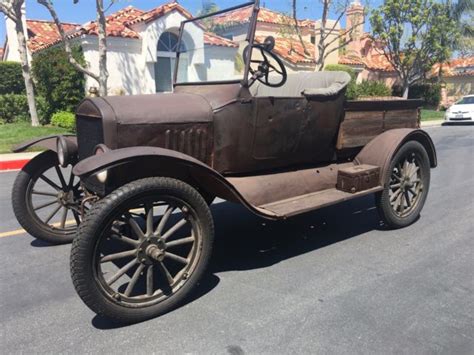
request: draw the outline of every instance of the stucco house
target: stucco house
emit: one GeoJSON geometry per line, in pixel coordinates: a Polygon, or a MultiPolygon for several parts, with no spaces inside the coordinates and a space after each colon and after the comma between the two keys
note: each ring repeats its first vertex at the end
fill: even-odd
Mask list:
{"type": "MultiPolygon", "coordinates": [[[[183,20],[189,19],[193,16],[177,3],[171,2],[157,7],[147,12],[130,6],[107,16],[108,55],[107,59],[109,75],[108,85],[110,94],[141,94],[171,91],[172,75],[174,66],[179,27],[183,20]]],[[[190,29],[191,38],[183,38],[185,48],[188,40],[193,42],[193,46],[202,48],[202,55],[192,55],[194,71],[185,74],[202,78],[218,74],[207,69],[212,66],[224,71],[234,71],[234,58],[239,46],[231,40],[206,32],[203,28],[193,25],[196,28],[190,29]],[[209,58],[203,55],[209,54],[209,58]]],[[[74,45],[81,45],[86,62],[90,70],[98,73],[97,22],[90,22],[83,25],[67,23],[65,27],[68,37],[74,45]]],[[[26,20],[28,44],[30,55],[61,43],[55,24],[48,21],[26,20]]],[[[3,60],[19,60],[16,46],[16,38],[12,22],[7,20],[7,38],[3,60]]],[[[93,79],[86,77],[86,90],[98,85],[93,79]]]]}
{"type": "Polygon", "coordinates": [[[441,69],[441,82],[443,83],[442,92],[441,105],[448,107],[463,96],[467,95],[474,94],[474,56],[454,59],[446,63],[435,65],[431,73],[432,76],[438,76],[441,69]]]}

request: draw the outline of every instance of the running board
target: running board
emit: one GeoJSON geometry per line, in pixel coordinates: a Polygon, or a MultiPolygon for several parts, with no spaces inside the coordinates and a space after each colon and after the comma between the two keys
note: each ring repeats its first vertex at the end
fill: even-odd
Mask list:
{"type": "Polygon", "coordinates": [[[333,188],[290,198],[258,206],[259,210],[273,216],[281,218],[285,218],[338,203],[373,193],[383,190],[383,186],[377,186],[372,188],[354,193],[346,192],[333,188]]]}

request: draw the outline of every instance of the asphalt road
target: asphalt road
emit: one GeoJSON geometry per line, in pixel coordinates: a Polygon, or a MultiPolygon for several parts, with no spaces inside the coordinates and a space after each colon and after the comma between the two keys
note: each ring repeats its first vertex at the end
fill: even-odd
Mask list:
{"type": "MultiPolygon", "coordinates": [[[[69,274],[69,246],[49,246],[23,234],[0,237],[0,353],[197,353],[201,354],[322,353],[352,354],[421,353],[471,354],[474,350],[474,127],[438,127],[427,129],[433,138],[438,151],[439,167],[433,171],[430,193],[421,217],[415,224],[402,230],[388,231],[380,227],[371,197],[320,210],[282,222],[269,222],[257,218],[239,206],[225,203],[213,205],[217,240],[211,272],[194,296],[186,305],[159,318],[131,326],[121,326],[94,315],[80,300],[73,289],[69,274]]],[[[10,204],[10,190],[16,173],[0,173],[0,233],[18,229],[10,204]]]]}

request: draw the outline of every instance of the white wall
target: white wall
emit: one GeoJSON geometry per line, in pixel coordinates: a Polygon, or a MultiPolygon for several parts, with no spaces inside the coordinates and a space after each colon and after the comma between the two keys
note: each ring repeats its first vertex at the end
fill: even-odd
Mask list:
{"type": "MultiPolygon", "coordinates": [[[[146,89],[143,78],[146,74],[141,55],[141,40],[137,39],[116,38],[110,37],[107,40],[108,53],[107,51],[107,63],[109,75],[108,80],[108,89],[109,95],[132,94],[137,94],[144,93],[146,89]]],[[[88,68],[95,73],[99,73],[98,36],[85,36],[80,41],[88,68]]],[[[86,92],[88,92],[90,87],[98,87],[97,82],[93,79],[86,76],[86,92]]]]}
{"type": "Polygon", "coordinates": [[[205,46],[205,58],[206,80],[210,81],[233,80],[235,79],[242,80],[244,75],[235,73],[234,63],[238,48],[215,46],[205,46]]]}
{"type": "MultiPolygon", "coordinates": [[[[17,35],[14,22],[5,15],[5,21],[7,40],[7,45],[5,49],[4,58],[3,60],[8,61],[12,61],[19,62],[21,61],[20,57],[19,50],[17,35]]],[[[25,5],[23,5],[22,10],[22,19],[25,36],[25,39],[28,40],[28,35],[27,30],[25,10],[25,5]]],[[[31,63],[31,55],[28,50],[28,59],[31,63]]]]}

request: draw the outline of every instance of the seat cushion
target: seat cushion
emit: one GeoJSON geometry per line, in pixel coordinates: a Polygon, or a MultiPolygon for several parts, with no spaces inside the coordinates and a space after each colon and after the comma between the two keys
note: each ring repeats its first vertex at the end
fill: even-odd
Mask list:
{"type": "Polygon", "coordinates": [[[267,86],[257,81],[250,89],[253,96],[260,97],[299,97],[303,95],[306,96],[331,96],[337,94],[347,86],[351,79],[350,75],[345,72],[330,71],[324,72],[301,72],[288,74],[287,81],[283,86],[275,88],[267,86]]]}

